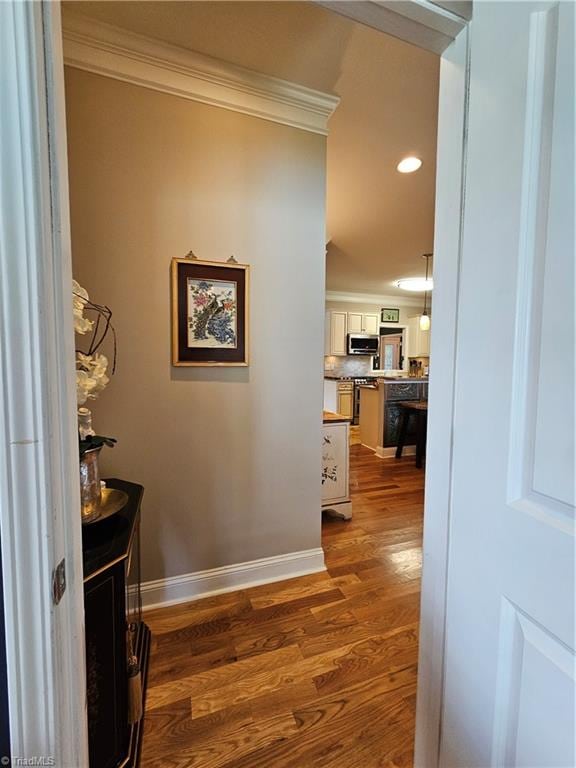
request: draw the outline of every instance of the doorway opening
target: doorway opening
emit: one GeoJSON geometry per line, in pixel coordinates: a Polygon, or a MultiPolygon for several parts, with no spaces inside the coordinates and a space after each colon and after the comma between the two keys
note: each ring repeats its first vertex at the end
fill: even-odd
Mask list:
{"type": "MultiPolygon", "coordinates": [[[[109,157],[105,154],[98,156],[98,152],[94,151],[97,146],[98,142],[94,142],[94,144],[90,146],[92,153],[93,151],[95,163],[93,167],[93,172],[90,176],[91,182],[91,187],[94,188],[93,182],[97,179],[98,175],[98,168],[106,167],[109,157]]],[[[313,584],[312,591],[315,595],[312,602],[315,604],[321,603],[325,600],[327,603],[331,601],[329,599],[336,596],[333,594],[324,595],[324,597],[320,598],[316,595],[319,593],[323,594],[326,591],[330,593],[334,588],[338,589],[338,587],[333,587],[333,585],[330,585],[330,589],[326,590],[322,588],[318,589],[318,584],[315,579],[320,577],[315,577],[310,579],[310,583],[313,584]]],[[[280,592],[275,592],[276,597],[272,598],[272,602],[274,603],[278,602],[282,603],[287,602],[291,602],[287,595],[285,591],[280,590],[280,592]],[[280,598],[278,601],[276,598],[280,593],[280,598]]],[[[355,574],[349,574],[349,578],[343,578],[342,582],[342,586],[351,586],[356,580],[354,577],[355,574]]],[[[113,226],[112,229],[109,233],[109,241],[112,245],[115,241],[114,239],[118,232],[111,231],[115,228],[113,226]]],[[[246,608],[246,604],[245,602],[240,606],[236,605],[232,610],[232,613],[235,613],[237,609],[242,613],[244,608],[246,608]]],[[[257,595],[252,595],[249,599],[250,604],[253,609],[255,603],[259,598],[257,595]]],[[[175,619],[176,625],[180,624],[186,621],[183,616],[179,613],[179,617],[175,619]]],[[[264,590],[260,595],[264,600],[268,602],[271,598],[265,594],[264,590]]],[[[115,259],[120,268],[123,262],[118,258],[115,259]]],[[[152,282],[147,282],[148,287],[153,288],[155,284],[152,282]]],[[[116,220],[114,217],[109,220],[109,224],[113,224],[116,220]]],[[[78,37],[75,42],[81,46],[82,42],[78,37]]],[[[98,76],[91,82],[96,82],[99,76],[103,74],[103,69],[98,76]]],[[[240,376],[239,375],[238,380],[241,384],[244,378],[245,377],[240,376]]],[[[143,223],[147,220],[141,216],[140,219],[141,223],[143,223]]],[[[101,7],[99,11],[96,7],[94,9],[96,13],[103,11],[101,7]]],[[[84,216],[84,222],[89,224],[89,220],[84,216]]],[[[156,701],[156,706],[152,709],[158,709],[158,698],[156,701]]],[[[84,10],[88,10],[88,5],[86,4],[83,6],[84,10]]],[[[83,193],[89,191],[86,186],[83,190],[83,193]]],[[[194,635],[194,631],[190,629],[190,636],[194,635]]],[[[141,34],[145,31],[140,28],[139,33],[141,34]]],[[[142,119],[141,124],[144,125],[146,121],[142,119]]],[[[122,125],[122,121],[118,121],[117,125],[122,125]]],[[[222,606],[216,608],[216,612],[218,612],[222,606]]],[[[134,290],[135,286],[133,285],[131,289],[131,293],[134,290]]],[[[109,186],[107,190],[112,191],[112,187],[109,186]]],[[[210,711],[221,711],[217,708],[210,711]]],[[[133,230],[133,234],[137,232],[137,228],[133,230]]],[[[101,252],[106,256],[106,252],[105,250],[101,252]]],[[[151,8],[151,4],[148,4],[147,8],[151,8]]],[[[147,110],[144,110],[143,114],[146,114],[147,110]]],[[[169,639],[173,640],[176,638],[172,637],[169,639]]],[[[77,67],[77,69],[82,69],[82,67],[77,67]]],[[[122,10],[121,15],[125,12],[122,10]]],[[[114,250],[114,245],[111,249],[114,250]]],[[[119,253],[115,255],[118,257],[119,253]]],[[[171,671],[170,675],[174,673],[171,671]]],[[[185,380],[182,377],[181,380],[185,380]]],[[[295,606],[291,606],[292,609],[295,606]]],[[[291,650],[290,653],[294,653],[291,650]]],[[[208,608],[207,604],[205,607],[208,608]]],[[[223,604],[225,601],[223,599],[223,604]]],[[[69,5],[72,7],[72,4],[69,5]]],[[[335,623],[338,624],[338,621],[335,623]]],[[[174,624],[171,625],[174,627],[174,624]]],[[[95,71],[94,69],[91,71],[95,71]]],[[[152,303],[154,304],[154,300],[152,303]]],[[[154,346],[152,343],[152,347],[154,346]]],[[[335,662],[335,658],[333,661],[335,662]]],[[[72,164],[71,169],[72,171],[72,164]]]]}
{"type": "MultiPolygon", "coordinates": [[[[285,5],[208,6],[135,4],[80,6],[83,16],[175,44],[202,47],[199,53],[337,94],[341,101],[330,119],[327,137],[272,125],[222,112],[69,65],[66,72],[74,274],[94,299],[111,304],[119,340],[119,370],[109,389],[94,405],[95,418],[111,433],[130,435],[138,428],[126,402],[146,404],[122,366],[123,338],[137,327],[120,297],[120,286],[128,284],[154,306],[165,306],[164,262],[152,255],[138,233],[163,240],[162,206],[169,204],[171,221],[182,239],[170,245],[205,260],[226,241],[240,263],[251,262],[253,366],[237,373],[236,386],[247,390],[253,377],[269,398],[268,376],[257,368],[258,353],[268,341],[259,326],[283,312],[269,357],[284,374],[274,395],[288,404],[304,403],[307,424],[297,424],[314,438],[321,431],[327,471],[315,481],[324,489],[322,551],[327,570],[271,585],[253,586],[191,603],[153,608],[144,615],[152,635],[142,756],[143,765],[205,752],[215,768],[233,759],[278,765],[313,761],[326,750],[341,749],[341,760],[358,759],[357,727],[367,734],[362,754],[367,767],[374,752],[402,765],[412,761],[416,698],[424,471],[416,466],[413,420],[408,426],[402,457],[395,460],[403,403],[425,400],[427,380],[408,377],[410,359],[423,352],[416,330],[423,297],[405,294],[393,284],[401,278],[420,276],[421,253],[432,251],[439,57],[315,6],[285,5]],[[288,381],[303,369],[321,370],[322,350],[300,341],[320,337],[316,329],[296,327],[300,297],[322,301],[323,266],[298,258],[312,225],[314,239],[324,227],[322,176],[314,171],[327,141],[328,293],[325,310],[342,321],[343,337],[330,328],[331,352],[339,342],[346,354],[334,353],[339,399],[357,415],[360,445],[339,444],[343,421],[322,422],[288,381]],[[303,735],[298,714],[323,702],[328,712],[344,694],[358,718],[341,713],[303,735]],[[255,260],[261,231],[280,249],[279,227],[287,240],[297,234],[289,259],[255,260]],[[321,53],[313,49],[304,67],[305,48],[296,35],[281,58],[273,47],[286,42],[286,27],[322,46],[323,68],[313,67],[321,53]],[[401,158],[417,150],[423,167],[409,177],[396,170],[401,158]],[[218,239],[198,222],[198,212],[221,233],[236,214],[234,209],[244,212],[226,238],[218,239]],[[370,355],[349,353],[351,337],[376,345],[378,369],[370,355]],[[312,223],[302,222],[297,195],[308,195],[312,223]],[[273,304],[257,292],[262,280],[278,288],[273,304]],[[299,293],[291,281],[294,262],[302,269],[299,293]],[[186,722],[183,740],[165,721],[186,722]],[[111,227],[104,243],[97,223],[104,217],[111,227]],[[338,517],[347,503],[353,518],[346,523],[338,517]],[[190,207],[196,230],[182,225],[190,207]],[[277,182],[266,172],[265,163],[274,164],[277,182]],[[256,39],[265,28],[270,36],[266,45],[256,39]],[[110,269],[115,271],[118,289],[109,283],[110,269]],[[284,223],[293,207],[291,233],[284,223]],[[155,135],[162,153],[149,148],[155,135]],[[88,203],[93,214],[91,222],[83,214],[88,203]],[[249,171],[237,171],[241,156],[249,171]],[[290,353],[275,354],[281,342],[290,353]],[[123,213],[115,219],[112,201],[123,213]],[[243,45],[234,46],[231,30],[243,45]]],[[[225,537],[220,528],[235,507],[232,495],[222,505],[209,500],[220,492],[210,478],[214,463],[174,424],[169,444],[155,431],[167,454],[181,440],[207,478],[196,489],[211,511],[204,519],[167,517],[168,524],[143,516],[144,599],[164,573],[173,590],[171,559],[183,558],[185,571],[213,571],[214,558],[207,555],[211,525],[219,532],[212,545],[220,558],[262,559],[234,553],[233,530],[225,537]],[[186,523],[198,532],[191,541],[186,523]]],[[[149,376],[167,415],[177,406],[181,424],[191,417],[208,442],[215,425],[232,440],[246,404],[229,390],[229,375],[190,371],[149,376]],[[203,414],[176,400],[193,386],[205,384],[203,414]],[[235,417],[224,414],[217,391],[226,390],[235,417]]],[[[126,456],[122,439],[105,462],[142,477],[146,495],[165,492],[165,466],[157,455],[126,456]]],[[[139,316],[143,335],[134,338],[133,367],[160,345],[154,313],[139,316]]],[[[262,449],[251,443],[244,464],[236,454],[234,487],[242,489],[253,471],[249,454],[262,449]]],[[[290,479],[283,494],[293,494],[300,475],[289,465],[291,449],[284,461],[290,479]]],[[[245,549],[266,529],[270,512],[257,523],[245,549]]],[[[178,494],[185,477],[174,475],[171,493],[178,494]]],[[[261,436],[267,453],[275,438],[266,432],[261,436]]],[[[316,372],[300,386],[319,385],[316,372]]],[[[249,481],[259,487],[265,488],[261,475],[249,481]]],[[[312,463],[321,450],[309,445],[312,463]]]]}

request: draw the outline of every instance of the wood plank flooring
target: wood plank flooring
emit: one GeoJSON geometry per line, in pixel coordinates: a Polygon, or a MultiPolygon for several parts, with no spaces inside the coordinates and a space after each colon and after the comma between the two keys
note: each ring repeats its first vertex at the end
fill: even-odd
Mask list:
{"type": "Polygon", "coordinates": [[[416,679],[424,473],[414,468],[414,457],[381,460],[360,445],[351,446],[352,521],[324,520],[323,541],[328,572],[214,597],[146,614],[153,635],[141,767],[150,768],[404,768],[412,765],[416,679]]]}

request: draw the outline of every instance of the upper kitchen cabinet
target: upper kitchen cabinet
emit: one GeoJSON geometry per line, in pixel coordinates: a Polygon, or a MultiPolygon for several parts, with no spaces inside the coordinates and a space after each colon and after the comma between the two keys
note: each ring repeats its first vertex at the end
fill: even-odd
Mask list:
{"type": "Polygon", "coordinates": [[[379,315],[375,313],[346,312],[333,310],[326,312],[325,341],[325,355],[340,356],[347,356],[347,334],[355,334],[378,335],[379,331],[379,315]]]}
{"type": "Polygon", "coordinates": [[[364,313],[357,313],[349,312],[347,314],[348,326],[348,333],[362,333],[376,335],[379,333],[379,318],[378,314],[364,313]]]}
{"type": "Polygon", "coordinates": [[[429,357],[430,353],[430,330],[424,331],[420,329],[420,316],[410,317],[408,323],[408,330],[409,336],[408,343],[409,357],[429,357]]]}
{"type": "Polygon", "coordinates": [[[336,311],[328,311],[326,315],[325,340],[325,354],[335,356],[343,356],[347,354],[348,317],[346,312],[336,311]]]}

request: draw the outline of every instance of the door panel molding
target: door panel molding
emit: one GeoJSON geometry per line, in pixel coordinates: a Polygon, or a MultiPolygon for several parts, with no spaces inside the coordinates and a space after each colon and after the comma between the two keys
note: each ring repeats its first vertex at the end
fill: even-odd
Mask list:
{"type": "MultiPolygon", "coordinates": [[[[546,665],[553,665],[561,675],[567,678],[570,689],[575,681],[576,660],[574,651],[511,601],[503,597],[501,612],[499,653],[494,716],[492,764],[496,768],[506,768],[517,765],[519,758],[518,751],[522,746],[522,689],[530,672],[529,666],[535,655],[546,665]]],[[[545,701],[543,696],[534,696],[534,690],[526,693],[541,709],[565,709],[552,706],[553,702],[545,701]]],[[[574,712],[570,713],[570,703],[566,702],[568,711],[557,713],[573,723],[574,712]]],[[[572,756],[566,755],[563,765],[569,766],[574,764],[574,754],[572,745],[572,756]]],[[[570,745],[562,744],[559,749],[570,750],[570,745]]]]}
{"type": "MultiPolygon", "coordinates": [[[[552,256],[548,248],[553,123],[555,109],[556,55],[558,43],[558,6],[531,14],[527,77],[528,89],[525,123],[518,263],[516,320],[511,391],[511,414],[508,481],[508,502],[514,508],[535,516],[569,533],[574,531],[574,507],[564,499],[552,497],[539,491],[535,479],[537,445],[539,440],[538,415],[541,398],[553,396],[558,387],[554,380],[554,371],[545,371],[543,380],[541,356],[544,344],[554,344],[555,338],[544,338],[543,330],[547,306],[545,300],[546,263],[552,256]],[[552,394],[544,392],[545,385],[552,389],[552,394]]],[[[556,376],[570,377],[571,371],[557,371],[556,376]]],[[[567,325],[571,322],[568,305],[565,312],[567,325]]],[[[563,407],[570,408],[569,401],[563,407]]]]}

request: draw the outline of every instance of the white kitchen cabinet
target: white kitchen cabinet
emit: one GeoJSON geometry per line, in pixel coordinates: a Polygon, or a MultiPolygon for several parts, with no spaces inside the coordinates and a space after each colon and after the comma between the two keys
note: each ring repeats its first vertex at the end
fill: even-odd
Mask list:
{"type": "Polygon", "coordinates": [[[363,322],[364,332],[367,334],[378,335],[379,331],[379,325],[380,323],[378,314],[364,314],[363,318],[363,322]]]}
{"type": "Polygon", "coordinates": [[[348,333],[362,333],[376,335],[379,333],[379,317],[377,314],[365,313],[358,313],[348,312],[348,333]]]}
{"type": "Polygon", "coordinates": [[[408,323],[409,338],[408,341],[408,357],[428,357],[430,353],[430,330],[424,331],[420,329],[420,316],[410,317],[408,323]]]}
{"type": "Polygon", "coordinates": [[[337,413],[347,419],[353,420],[354,398],[353,387],[347,390],[338,389],[338,398],[337,413]]]}
{"type": "Polygon", "coordinates": [[[347,312],[329,311],[326,314],[325,348],[325,355],[342,356],[347,354],[347,312]]]}
{"type": "Polygon", "coordinates": [[[363,333],[363,317],[362,313],[352,313],[347,313],[348,325],[348,333],[363,333]]]}
{"type": "Polygon", "coordinates": [[[322,509],[344,519],[350,519],[352,515],[352,507],[349,494],[349,423],[327,420],[325,413],[322,440],[322,509]]]}
{"type": "Polygon", "coordinates": [[[324,410],[338,414],[346,419],[352,420],[353,416],[354,400],[354,385],[352,381],[340,381],[336,379],[324,378],[324,410]]]}
{"type": "Polygon", "coordinates": [[[335,413],[338,412],[338,381],[335,379],[324,378],[324,410],[335,413]]]}

